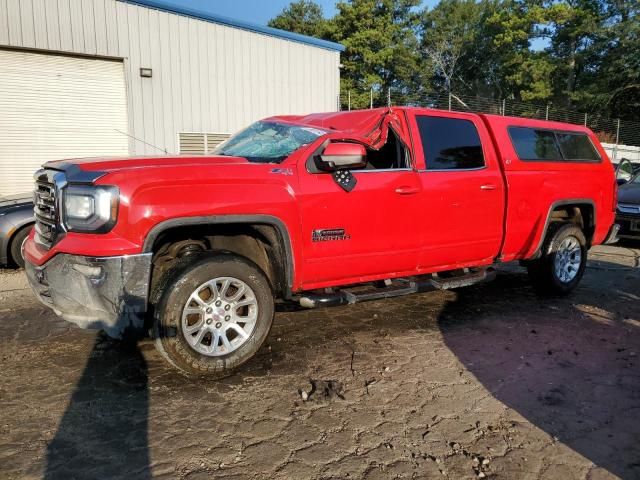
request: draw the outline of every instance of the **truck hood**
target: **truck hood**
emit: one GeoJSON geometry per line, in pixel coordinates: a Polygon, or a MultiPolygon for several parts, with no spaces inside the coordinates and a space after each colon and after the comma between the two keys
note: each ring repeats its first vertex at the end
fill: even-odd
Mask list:
{"type": "Polygon", "coordinates": [[[618,188],[618,201],[621,203],[640,204],[640,184],[634,183],[628,183],[618,188]]]}
{"type": "Polygon", "coordinates": [[[44,167],[60,170],[69,170],[75,166],[83,171],[90,172],[99,172],[108,173],[116,171],[130,170],[153,167],[181,167],[202,165],[205,166],[218,165],[222,166],[226,165],[245,164],[249,163],[246,159],[238,157],[222,156],[160,156],[154,157],[140,156],[138,157],[130,157],[90,158],[68,159],[46,163],[44,167]]]}

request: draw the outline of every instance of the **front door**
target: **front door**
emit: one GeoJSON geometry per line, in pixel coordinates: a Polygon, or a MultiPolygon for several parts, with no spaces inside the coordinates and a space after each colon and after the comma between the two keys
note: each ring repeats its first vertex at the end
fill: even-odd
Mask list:
{"type": "Polygon", "coordinates": [[[352,171],[358,182],[352,191],[346,192],[337,184],[330,173],[313,173],[301,168],[299,201],[301,207],[304,262],[301,273],[303,288],[310,289],[339,284],[354,283],[416,271],[421,247],[420,222],[416,220],[414,205],[421,192],[421,187],[418,173],[411,168],[408,156],[395,135],[390,135],[386,145],[378,151],[368,151],[369,163],[367,169],[352,171]]]}

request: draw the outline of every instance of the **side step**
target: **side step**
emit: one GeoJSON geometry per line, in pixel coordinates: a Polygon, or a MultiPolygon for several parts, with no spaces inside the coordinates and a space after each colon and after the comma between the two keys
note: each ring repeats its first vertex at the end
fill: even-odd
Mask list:
{"type": "Polygon", "coordinates": [[[395,297],[424,292],[457,288],[493,280],[497,274],[493,267],[472,270],[464,269],[462,274],[443,277],[444,273],[421,277],[404,278],[392,280],[385,280],[385,287],[353,287],[349,289],[330,291],[323,293],[311,293],[305,294],[299,298],[300,305],[305,308],[317,308],[352,304],[372,300],[395,297]]]}

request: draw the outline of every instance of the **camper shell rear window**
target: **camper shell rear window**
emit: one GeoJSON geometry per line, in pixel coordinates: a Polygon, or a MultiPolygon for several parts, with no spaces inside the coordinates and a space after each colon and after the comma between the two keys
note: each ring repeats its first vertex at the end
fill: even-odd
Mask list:
{"type": "Polygon", "coordinates": [[[584,133],[525,127],[510,126],[508,132],[513,146],[520,160],[527,161],[578,162],[601,162],[601,157],[588,135],[584,133]]]}

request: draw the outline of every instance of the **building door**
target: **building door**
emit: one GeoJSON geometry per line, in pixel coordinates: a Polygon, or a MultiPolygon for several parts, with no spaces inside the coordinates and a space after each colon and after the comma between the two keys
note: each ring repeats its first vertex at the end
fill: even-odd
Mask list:
{"type": "Polygon", "coordinates": [[[126,94],[123,63],[118,61],[0,49],[0,197],[32,191],[33,187],[33,173],[44,163],[51,160],[79,157],[129,155],[129,147],[126,94]]]}

